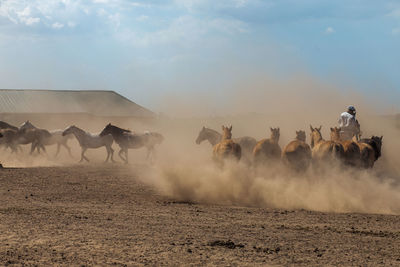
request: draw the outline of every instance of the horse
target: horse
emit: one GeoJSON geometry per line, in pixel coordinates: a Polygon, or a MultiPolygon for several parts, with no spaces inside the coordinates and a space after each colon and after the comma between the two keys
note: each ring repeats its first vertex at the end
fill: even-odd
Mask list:
{"type": "MultiPolygon", "coordinates": [[[[43,144],[45,139],[50,138],[51,136],[50,132],[45,129],[43,129],[33,128],[29,121],[26,121],[25,123],[21,125],[17,132],[17,135],[15,140],[17,144],[18,145],[22,144],[23,145],[27,144],[31,144],[31,149],[30,154],[32,154],[37,146],[43,150],[45,152],[47,151],[46,150],[43,144]]],[[[40,149],[38,151],[40,154],[40,149]]]]}
{"type": "Polygon", "coordinates": [[[155,152],[155,145],[163,143],[164,138],[161,134],[154,132],[150,132],[148,131],[143,134],[134,134],[129,130],[120,128],[110,123],[101,131],[100,136],[105,136],[103,135],[111,134],[115,141],[120,147],[120,150],[118,154],[123,161],[127,164],[128,162],[128,149],[137,149],[143,147],[147,147],[147,153],[146,160],[154,156],[155,152]],[[122,153],[126,154],[123,158],[122,153]]]}
{"type": "MultiPolygon", "coordinates": [[[[55,156],[56,158],[58,154],[59,154],[61,145],[62,146],[64,146],[67,150],[70,156],[72,157],[71,150],[67,143],[68,140],[73,138],[73,135],[68,135],[62,136],[63,130],[51,130],[53,131],[49,131],[51,135],[50,137],[42,139],[42,144],[32,143],[32,146],[34,146],[33,150],[37,149],[38,153],[40,153],[40,150],[42,146],[47,146],[57,144],[57,150],[55,156]]],[[[35,127],[28,119],[20,128],[21,129],[37,129],[39,128],[35,127]]]]}
{"type": "Polygon", "coordinates": [[[84,155],[87,149],[92,148],[90,149],[96,148],[105,147],[107,152],[107,157],[105,162],[109,162],[110,157],[112,162],[115,162],[113,158],[113,154],[114,150],[112,149],[113,137],[110,135],[105,135],[101,136],[97,134],[92,134],[85,131],[79,128],[74,125],[67,127],[62,133],[62,136],[67,136],[65,135],[73,134],[76,138],[80,145],[82,150],[81,153],[81,158],[79,162],[85,160],[89,163],[89,159],[84,155]]]}
{"type": "Polygon", "coordinates": [[[331,140],[332,141],[337,142],[341,144],[342,145],[344,150],[343,161],[346,165],[353,166],[355,167],[360,166],[360,148],[358,144],[352,140],[343,140],[342,141],[340,132],[341,130],[340,128],[334,127],[335,128],[330,128],[331,134],[330,132],[331,140]]]}
{"type": "Polygon", "coordinates": [[[3,145],[4,145],[5,149],[10,148],[12,153],[17,152],[19,147],[20,150],[21,148],[17,145],[16,145],[14,141],[16,134],[17,131],[19,130],[18,127],[12,125],[6,122],[2,121],[0,121],[0,131],[2,134],[4,138],[1,139],[0,144],[3,145]]]}
{"type": "Polygon", "coordinates": [[[360,149],[361,153],[361,166],[365,168],[372,168],[374,165],[375,161],[377,161],[381,155],[381,151],[382,143],[383,136],[380,137],[376,136],[372,136],[370,139],[366,138],[362,139],[357,143],[360,149]]]}
{"type": "Polygon", "coordinates": [[[223,130],[222,138],[220,142],[213,146],[213,157],[216,162],[223,163],[224,160],[229,158],[238,160],[239,161],[241,157],[241,146],[237,143],[235,143],[232,139],[232,126],[228,127],[222,126],[222,132],[223,130]]]}
{"type": "Polygon", "coordinates": [[[18,136],[18,131],[11,129],[0,129],[0,133],[2,134],[2,138],[0,140],[0,144],[4,146],[6,150],[8,148],[12,149],[11,150],[11,153],[16,153],[20,150],[22,150],[18,143],[18,139],[19,135],[18,136]]]}
{"type": "MultiPolygon", "coordinates": [[[[217,131],[203,126],[203,127],[200,131],[196,140],[196,144],[201,144],[203,141],[208,140],[208,141],[213,147],[222,140],[222,135],[218,132],[217,131]]],[[[250,158],[250,155],[252,155],[252,152],[257,142],[255,138],[247,136],[243,136],[245,137],[233,138],[232,140],[240,145],[240,146],[242,150],[242,154],[250,158]]]]}
{"type": "Polygon", "coordinates": [[[280,134],[280,129],[278,128],[270,128],[271,134],[270,138],[268,139],[263,139],[257,142],[257,143],[254,148],[253,153],[253,159],[255,164],[257,164],[268,161],[275,161],[280,159],[281,157],[281,149],[278,143],[279,142],[280,134]]]}
{"type": "Polygon", "coordinates": [[[312,154],[312,158],[314,162],[327,161],[334,159],[342,160],[344,156],[344,148],[340,143],[332,141],[325,141],[322,136],[321,131],[322,125],[318,128],[314,128],[310,125],[311,134],[310,132],[311,142],[312,154]]]}
{"type": "Polygon", "coordinates": [[[294,170],[301,172],[307,170],[310,165],[312,158],[312,154],[310,146],[306,142],[306,136],[305,131],[296,131],[296,138],[284,147],[282,154],[282,160],[285,165],[294,170]]]}

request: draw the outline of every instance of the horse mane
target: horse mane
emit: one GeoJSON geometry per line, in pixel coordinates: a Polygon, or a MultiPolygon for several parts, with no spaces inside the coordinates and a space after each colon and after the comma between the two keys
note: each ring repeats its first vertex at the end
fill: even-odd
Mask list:
{"type": "Polygon", "coordinates": [[[126,129],[122,128],[119,127],[111,124],[109,124],[105,127],[110,127],[118,130],[122,132],[131,133],[131,130],[126,129]]]}
{"type": "Polygon", "coordinates": [[[0,128],[7,128],[15,130],[18,130],[18,127],[12,125],[6,122],[2,121],[0,121],[0,128]]]}
{"type": "Polygon", "coordinates": [[[204,127],[204,129],[208,131],[209,132],[211,132],[220,136],[222,136],[221,133],[220,133],[217,131],[213,129],[204,127]]]}

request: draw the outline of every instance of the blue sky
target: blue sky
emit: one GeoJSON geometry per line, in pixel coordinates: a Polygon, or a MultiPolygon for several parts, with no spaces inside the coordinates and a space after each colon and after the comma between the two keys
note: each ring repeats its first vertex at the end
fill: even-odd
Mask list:
{"type": "Polygon", "coordinates": [[[376,94],[385,95],[389,104],[400,106],[400,1],[346,0],[331,1],[319,0],[218,0],[150,0],[146,1],[108,0],[29,0],[0,0],[0,88],[94,89],[108,89],[118,91],[139,103],[157,110],[156,106],[160,97],[165,94],[178,95],[182,93],[204,91],[212,92],[220,98],[224,91],[218,92],[219,88],[228,88],[241,79],[263,75],[283,80],[292,76],[305,74],[325,83],[333,84],[344,90],[351,87],[365,94],[376,94]]]}

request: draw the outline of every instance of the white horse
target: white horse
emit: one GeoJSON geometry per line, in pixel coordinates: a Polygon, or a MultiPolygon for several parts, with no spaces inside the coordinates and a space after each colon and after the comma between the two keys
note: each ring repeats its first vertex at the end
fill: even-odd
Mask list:
{"type": "Polygon", "coordinates": [[[114,162],[113,155],[114,151],[112,148],[113,139],[112,135],[107,135],[101,136],[97,134],[92,134],[85,131],[73,125],[70,126],[62,132],[62,136],[65,136],[69,134],[73,134],[78,141],[82,149],[81,154],[81,158],[79,162],[85,160],[89,163],[89,159],[84,155],[85,151],[89,148],[99,148],[105,146],[107,153],[107,157],[105,161],[107,163],[111,155],[111,161],[114,162]]]}
{"type": "MultiPolygon", "coordinates": [[[[51,136],[47,138],[43,138],[40,143],[42,144],[32,143],[32,149],[30,150],[34,151],[36,148],[39,154],[40,153],[40,149],[44,147],[42,146],[47,146],[57,144],[57,151],[55,155],[56,158],[60,151],[60,147],[62,146],[66,148],[70,156],[72,157],[71,150],[67,143],[68,140],[73,138],[73,135],[69,134],[64,136],[62,135],[63,131],[64,130],[52,130],[54,131],[49,131],[51,135],[51,136]]],[[[36,127],[31,123],[30,124],[29,120],[20,126],[20,130],[29,129],[39,129],[36,127]]]]}

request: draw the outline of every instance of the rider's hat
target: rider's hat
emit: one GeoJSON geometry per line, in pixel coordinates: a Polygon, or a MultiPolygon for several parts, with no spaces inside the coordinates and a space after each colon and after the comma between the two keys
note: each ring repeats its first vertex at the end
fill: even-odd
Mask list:
{"type": "Polygon", "coordinates": [[[351,105],[350,106],[349,105],[347,109],[349,110],[347,111],[356,111],[355,107],[351,105]]]}

